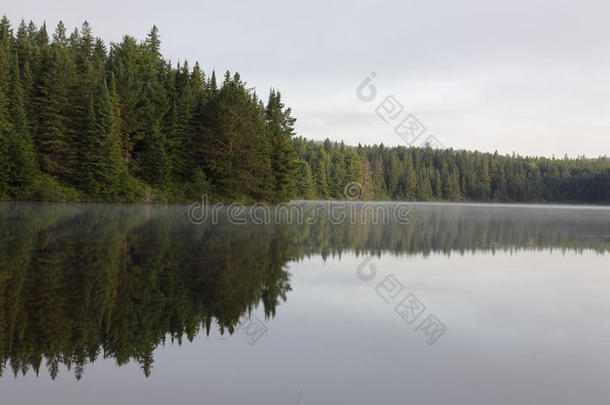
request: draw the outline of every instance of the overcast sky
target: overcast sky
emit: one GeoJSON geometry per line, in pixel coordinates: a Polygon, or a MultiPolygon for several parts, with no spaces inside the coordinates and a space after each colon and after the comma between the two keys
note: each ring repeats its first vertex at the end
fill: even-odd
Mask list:
{"type": "Polygon", "coordinates": [[[5,1],[1,9],[15,25],[22,18],[39,24],[46,20],[51,33],[60,18],[71,30],[86,20],[106,43],[119,41],[125,33],[143,40],[153,23],[160,27],[163,54],[173,61],[198,60],[206,71],[239,71],[242,78],[264,95],[271,86],[279,89],[297,117],[298,134],[313,139],[343,140],[349,144],[366,143],[405,144],[393,130],[402,117],[412,113],[427,129],[413,144],[417,145],[432,134],[446,147],[561,157],[565,154],[594,157],[610,153],[610,1],[517,0],[507,1],[474,0],[452,1],[284,1],[118,1],[5,1]],[[405,109],[387,125],[375,112],[379,103],[392,94],[405,109]],[[377,97],[365,103],[356,96],[356,89],[373,71],[376,75],[371,84],[377,89],[377,97]]]}

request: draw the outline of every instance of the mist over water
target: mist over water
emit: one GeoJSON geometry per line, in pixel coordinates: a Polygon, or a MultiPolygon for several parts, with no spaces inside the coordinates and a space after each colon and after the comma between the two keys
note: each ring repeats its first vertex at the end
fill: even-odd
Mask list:
{"type": "MultiPolygon", "coordinates": [[[[291,220],[274,206],[268,210],[277,221],[241,223],[221,209],[216,221],[191,222],[185,206],[150,206],[2,203],[0,209],[0,390],[9,403],[26,403],[44,399],[45,403],[165,403],[179,398],[181,403],[419,403],[423,404],[460,403],[607,403],[610,393],[605,380],[610,368],[607,348],[610,341],[610,265],[610,208],[596,207],[416,203],[410,207],[407,222],[388,216],[378,221],[363,213],[363,203],[344,203],[345,220],[337,221],[326,215],[310,216],[318,207],[323,214],[329,203],[301,202],[306,221],[291,220]]],[[[395,203],[378,204],[391,212],[395,203]]],[[[247,209],[240,217],[251,218],[247,209]]]]}

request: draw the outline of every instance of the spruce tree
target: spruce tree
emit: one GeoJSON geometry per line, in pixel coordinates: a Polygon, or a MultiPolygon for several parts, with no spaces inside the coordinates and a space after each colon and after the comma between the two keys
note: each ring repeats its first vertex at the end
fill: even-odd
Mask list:
{"type": "Polygon", "coordinates": [[[489,201],[491,194],[491,178],[489,172],[489,164],[487,158],[483,158],[481,162],[481,167],[478,178],[479,180],[479,185],[480,189],[479,194],[479,201],[489,201]]]}
{"type": "Polygon", "coordinates": [[[272,150],[271,159],[274,177],[273,182],[273,189],[276,201],[283,201],[288,199],[292,193],[291,188],[293,184],[292,180],[294,175],[296,156],[294,149],[291,144],[291,139],[294,134],[294,127],[295,119],[291,116],[291,112],[290,108],[285,109],[281,99],[280,93],[273,90],[270,93],[267,106],[267,127],[271,142],[271,146],[272,150]]]}
{"type": "Polygon", "coordinates": [[[10,123],[6,136],[6,149],[9,157],[8,162],[8,174],[9,172],[8,189],[11,194],[16,196],[23,195],[30,191],[29,187],[32,185],[38,173],[38,167],[36,161],[35,150],[29,130],[29,126],[24,107],[24,102],[22,86],[20,77],[19,60],[16,52],[11,67],[9,102],[10,123]]]}
{"type": "MultiPolygon", "coordinates": [[[[9,130],[10,126],[9,122],[8,97],[10,80],[0,80],[0,198],[8,196],[8,184],[10,177],[9,169],[10,169],[9,161],[8,140],[9,130]]],[[[9,78],[10,72],[10,48],[11,40],[10,23],[5,15],[0,21],[0,77],[9,78]]]]}
{"type": "Polygon", "coordinates": [[[171,172],[171,161],[167,151],[168,144],[165,134],[162,130],[162,122],[163,118],[169,109],[167,97],[164,90],[156,80],[146,86],[142,99],[143,106],[139,110],[142,137],[140,143],[135,145],[134,151],[138,176],[146,181],[150,185],[163,189],[168,185],[171,172]]]}
{"type": "MultiPolygon", "coordinates": [[[[109,93],[110,109],[110,132],[106,139],[104,151],[105,149],[107,156],[106,161],[110,180],[109,185],[109,189],[113,198],[120,199],[128,201],[139,195],[139,187],[136,186],[134,180],[129,174],[126,162],[123,155],[120,128],[121,118],[119,97],[116,88],[116,82],[113,74],[111,72],[109,93]]],[[[102,88],[103,94],[105,98],[105,90],[102,88]]]]}
{"type": "MultiPolygon", "coordinates": [[[[70,138],[68,118],[70,114],[71,105],[70,100],[70,87],[74,80],[75,71],[65,49],[59,44],[62,39],[58,37],[58,42],[53,44],[47,64],[47,69],[42,78],[40,88],[40,94],[37,99],[38,119],[38,132],[36,138],[40,154],[40,165],[42,170],[54,176],[69,182],[70,176],[70,138]]],[[[61,36],[61,32],[56,34],[61,36]]]]}
{"type": "Polygon", "coordinates": [[[340,152],[334,151],[331,157],[329,186],[331,198],[342,199],[344,196],[344,189],[348,181],[346,181],[346,174],[345,161],[343,156],[340,152]]]}
{"type": "Polygon", "coordinates": [[[294,196],[307,195],[311,180],[314,189],[312,196],[320,198],[343,198],[343,186],[353,180],[363,185],[365,199],[419,199],[424,200],[609,202],[610,158],[603,156],[596,159],[555,159],[424,148],[365,146],[352,147],[328,140],[323,143],[294,139],[294,119],[289,108],[284,106],[279,92],[272,90],[265,105],[237,74],[225,74],[224,82],[219,89],[215,72],[207,79],[198,64],[191,70],[186,62],[175,67],[160,55],[161,43],[157,28],[153,27],[146,40],[140,42],[127,36],[107,52],[103,41],[93,36],[91,28],[86,22],[68,37],[63,23],[59,22],[50,44],[45,24],[38,28],[32,23],[21,22],[14,35],[7,17],[0,19],[0,188],[2,198],[75,197],[73,188],[80,189],[83,198],[94,200],[136,200],[140,194],[140,184],[151,186],[167,201],[183,201],[187,198],[200,198],[200,193],[212,191],[212,197],[234,201],[285,201],[294,196]]]}
{"type": "Polygon", "coordinates": [[[4,198],[8,193],[8,184],[10,177],[9,169],[10,169],[9,163],[8,138],[9,125],[8,118],[8,113],[6,96],[3,93],[2,89],[0,87],[0,198],[4,198]]]}
{"type": "Polygon", "coordinates": [[[218,195],[227,199],[251,200],[254,196],[267,200],[273,200],[277,197],[267,191],[267,186],[273,179],[271,171],[270,152],[270,145],[267,141],[266,124],[256,99],[250,95],[237,75],[232,79],[227,71],[222,88],[213,96],[209,105],[209,128],[206,132],[207,142],[203,157],[206,173],[218,195]]]}
{"type": "Polygon", "coordinates": [[[328,199],[330,196],[327,175],[327,167],[329,160],[327,155],[324,149],[320,149],[318,153],[317,159],[315,163],[314,170],[314,176],[316,192],[317,198],[324,199],[328,199]]]}
{"type": "Polygon", "coordinates": [[[8,130],[9,118],[9,112],[8,108],[11,77],[10,67],[11,61],[11,55],[12,33],[10,28],[10,24],[6,16],[3,16],[0,22],[0,77],[4,79],[0,81],[0,130],[4,129],[6,131],[8,130]]]}
{"type": "Polygon", "coordinates": [[[311,169],[309,165],[306,161],[300,159],[298,160],[297,169],[295,175],[295,197],[302,199],[310,199],[314,198],[315,194],[314,182],[312,173],[311,169]]]}
{"type": "Polygon", "coordinates": [[[140,157],[140,161],[139,172],[141,177],[151,185],[161,188],[165,188],[169,183],[171,168],[171,162],[166,150],[166,140],[160,124],[158,120],[153,120],[146,133],[145,148],[140,157]]]}
{"type": "Polygon", "coordinates": [[[8,183],[10,179],[9,164],[8,145],[5,130],[0,129],[0,199],[6,198],[8,194],[8,183]]]}
{"type": "Polygon", "coordinates": [[[80,188],[90,196],[97,199],[121,199],[128,192],[124,189],[128,181],[126,166],[121,154],[120,143],[120,135],[118,129],[118,102],[113,78],[111,76],[111,91],[109,91],[105,78],[101,76],[97,86],[95,98],[91,98],[88,110],[88,122],[86,135],[82,138],[80,154],[79,169],[80,188]]]}
{"type": "MultiPolygon", "coordinates": [[[[417,176],[410,154],[406,159],[406,164],[405,193],[404,198],[408,201],[412,201],[416,199],[417,193],[417,176]]],[[[426,189],[424,194],[428,194],[428,190],[426,189]]]]}

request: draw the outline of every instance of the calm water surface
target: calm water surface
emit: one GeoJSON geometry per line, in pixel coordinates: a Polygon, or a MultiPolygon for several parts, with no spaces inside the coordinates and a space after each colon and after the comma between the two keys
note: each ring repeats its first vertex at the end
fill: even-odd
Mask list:
{"type": "MultiPolygon", "coordinates": [[[[610,404],[610,208],[596,207],[415,204],[405,220],[372,221],[359,214],[362,204],[349,204],[348,220],[336,221],[322,215],[310,221],[295,221],[281,215],[266,224],[228,220],[222,211],[217,220],[189,221],[186,206],[152,206],[37,204],[0,204],[0,404],[109,404],[543,404],[610,404]]],[[[317,203],[303,204],[312,213],[317,203]]]]}

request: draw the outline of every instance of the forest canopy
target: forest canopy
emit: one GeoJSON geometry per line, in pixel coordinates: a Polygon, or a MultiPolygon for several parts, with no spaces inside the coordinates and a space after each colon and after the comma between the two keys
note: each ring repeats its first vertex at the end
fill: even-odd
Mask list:
{"type": "Polygon", "coordinates": [[[332,141],[314,142],[299,137],[293,140],[298,159],[295,180],[296,195],[304,199],[345,199],[345,185],[355,181],[360,186],[361,200],[512,202],[557,202],[610,203],[610,159],[606,156],[590,160],[583,157],[575,159],[539,158],[466,151],[461,150],[407,147],[387,147],[380,145],[354,147],[332,141]]]}
{"type": "Polygon", "coordinates": [[[264,101],[235,73],[226,72],[220,81],[214,72],[206,73],[198,63],[171,63],[161,55],[161,41],[157,26],[153,26],[144,42],[127,35],[118,43],[107,45],[93,34],[88,22],[70,33],[61,21],[50,35],[46,25],[22,22],[14,29],[5,15],[0,22],[0,200],[164,202],[199,201],[204,193],[210,201],[255,202],[279,202],[294,199],[345,199],[345,185],[358,182],[363,200],[554,202],[610,203],[610,158],[574,159],[534,158],[465,151],[399,147],[348,145],[327,140],[322,143],[295,137],[295,119],[277,90],[272,89],[264,101]]]}
{"type": "Polygon", "coordinates": [[[15,33],[5,15],[0,23],[0,195],[8,199],[122,201],[182,201],[199,199],[204,192],[217,200],[274,202],[288,200],[291,188],[295,158],[290,138],[294,133],[294,120],[289,109],[283,105],[279,91],[271,90],[265,103],[241,79],[239,73],[226,72],[220,84],[214,71],[208,76],[196,62],[192,67],[187,61],[173,65],[161,56],[159,31],[154,25],[144,42],[129,36],[107,47],[101,39],[94,37],[88,22],[69,34],[61,21],[49,37],[46,25],[21,22],[15,33]]]}

